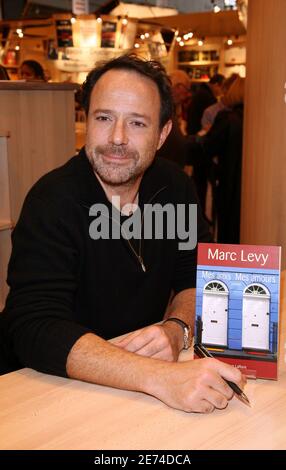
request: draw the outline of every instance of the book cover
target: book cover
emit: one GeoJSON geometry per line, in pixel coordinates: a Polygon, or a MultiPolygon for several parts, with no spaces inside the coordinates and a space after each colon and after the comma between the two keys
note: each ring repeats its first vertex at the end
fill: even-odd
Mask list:
{"type": "Polygon", "coordinates": [[[237,245],[198,243],[197,283],[196,296],[196,329],[195,333],[196,341],[204,345],[216,358],[240,368],[246,376],[256,378],[277,379],[277,363],[279,316],[280,262],[282,248],[273,246],[237,245]]]}
{"type": "Polygon", "coordinates": [[[101,47],[109,47],[114,48],[115,46],[116,34],[117,24],[116,22],[108,21],[103,21],[102,24],[101,43],[101,47]]]}
{"type": "Polygon", "coordinates": [[[57,42],[57,46],[60,48],[73,46],[72,29],[71,19],[62,19],[60,20],[56,20],[56,26],[57,42]]]}

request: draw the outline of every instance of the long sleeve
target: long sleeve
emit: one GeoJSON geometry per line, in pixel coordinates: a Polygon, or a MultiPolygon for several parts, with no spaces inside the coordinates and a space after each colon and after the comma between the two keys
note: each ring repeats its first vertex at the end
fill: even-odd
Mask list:
{"type": "Polygon", "coordinates": [[[188,137],[188,164],[199,164],[202,159],[211,158],[215,156],[220,156],[223,152],[226,145],[226,141],[228,137],[227,129],[228,123],[227,115],[228,111],[222,111],[218,113],[212,126],[207,133],[202,137],[193,135],[188,137]]]}
{"type": "Polygon", "coordinates": [[[218,113],[212,126],[206,135],[202,137],[201,144],[204,151],[207,156],[211,157],[219,155],[222,153],[225,147],[227,136],[228,138],[227,129],[228,125],[228,121],[226,118],[228,111],[223,111],[218,113]]]}
{"type": "Polygon", "coordinates": [[[78,248],[62,222],[59,215],[60,209],[64,214],[65,210],[62,205],[57,209],[50,204],[34,196],[29,195],[24,204],[20,218],[12,236],[13,246],[8,272],[8,283],[11,288],[1,320],[4,325],[4,331],[11,343],[11,347],[19,361],[24,366],[31,367],[45,372],[65,376],[66,372],[65,367],[67,355],[77,339],[89,330],[75,323],[73,306],[79,268],[79,257],[78,248]]]}
{"type": "MultiPolygon", "coordinates": [[[[5,353],[1,357],[7,356],[12,368],[27,366],[43,372],[65,376],[67,356],[76,341],[87,332],[93,332],[105,340],[161,320],[169,298],[171,289],[178,291],[195,285],[196,250],[177,251],[177,240],[144,240],[143,253],[148,267],[147,272],[143,272],[129,245],[120,239],[102,238],[95,240],[90,236],[90,225],[92,221],[88,210],[94,203],[107,204],[107,200],[84,155],[70,160],[64,167],[45,176],[36,184],[27,197],[19,220],[13,234],[13,249],[8,271],[8,281],[10,289],[4,313],[0,315],[0,348],[5,353]]],[[[196,203],[196,198],[189,178],[170,162],[158,159],[148,173],[140,188],[143,201],[149,201],[153,195],[158,195],[157,202],[177,204],[196,203]]],[[[199,239],[203,239],[208,230],[200,214],[198,220],[199,239]]]]}

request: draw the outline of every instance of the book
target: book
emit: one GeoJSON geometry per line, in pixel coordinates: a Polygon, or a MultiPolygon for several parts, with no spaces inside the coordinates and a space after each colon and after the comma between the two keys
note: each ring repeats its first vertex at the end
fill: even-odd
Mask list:
{"type": "Polygon", "coordinates": [[[279,328],[279,305],[281,248],[273,246],[241,245],[198,243],[198,250],[196,304],[196,319],[195,334],[196,342],[206,347],[214,357],[239,368],[247,377],[277,380],[277,359],[279,328]]]}
{"type": "Polygon", "coordinates": [[[117,23],[114,21],[103,21],[102,24],[101,43],[101,47],[109,47],[114,48],[115,46],[116,35],[117,23]]]}

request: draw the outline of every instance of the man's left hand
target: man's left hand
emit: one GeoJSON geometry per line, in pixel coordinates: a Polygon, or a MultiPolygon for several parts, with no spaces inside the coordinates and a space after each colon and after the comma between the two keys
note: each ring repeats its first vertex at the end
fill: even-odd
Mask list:
{"type": "Polygon", "coordinates": [[[183,346],[183,337],[182,328],[178,324],[171,322],[160,325],[152,325],[133,332],[129,334],[122,339],[114,342],[115,345],[129,351],[140,355],[168,361],[177,361],[180,352],[183,346]]]}

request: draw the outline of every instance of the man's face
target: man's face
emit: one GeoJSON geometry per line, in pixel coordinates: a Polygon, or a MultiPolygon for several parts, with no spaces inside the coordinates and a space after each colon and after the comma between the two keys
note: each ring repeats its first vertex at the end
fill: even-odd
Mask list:
{"type": "Polygon", "coordinates": [[[190,93],[187,87],[182,83],[176,83],[176,84],[172,86],[172,90],[173,98],[175,105],[177,105],[181,104],[189,97],[190,93]]]}
{"type": "Polygon", "coordinates": [[[103,75],[95,85],[91,94],[87,125],[86,152],[95,172],[104,183],[115,186],[133,184],[141,178],[147,168],[151,165],[156,151],[163,143],[171,127],[171,122],[167,123],[161,131],[159,126],[160,96],[156,84],[146,77],[142,76],[136,72],[123,70],[110,70],[103,75]]]}
{"type": "Polygon", "coordinates": [[[220,95],[221,97],[222,91],[222,84],[216,83],[211,85],[211,88],[215,97],[218,98],[220,95]]]}
{"type": "Polygon", "coordinates": [[[35,72],[31,67],[26,64],[23,64],[20,69],[19,75],[20,73],[20,79],[24,79],[28,81],[34,80],[38,80],[37,79],[35,72]]]}

